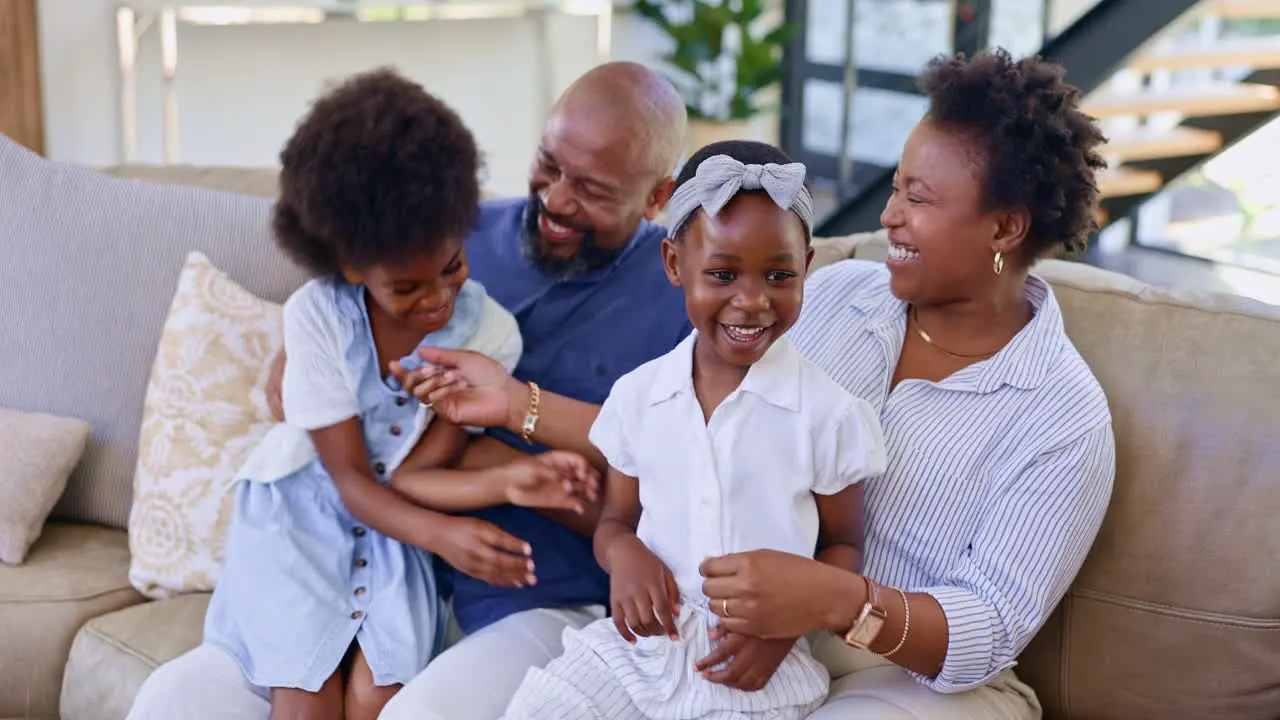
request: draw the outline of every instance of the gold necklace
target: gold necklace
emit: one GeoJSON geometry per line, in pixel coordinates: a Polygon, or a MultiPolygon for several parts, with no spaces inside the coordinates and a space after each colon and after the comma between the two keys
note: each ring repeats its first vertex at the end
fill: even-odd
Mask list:
{"type": "Polygon", "coordinates": [[[916,331],[920,338],[935,349],[943,353],[956,359],[967,360],[988,358],[996,354],[999,350],[975,354],[961,354],[950,351],[936,344],[926,331],[921,326],[918,319],[918,311],[917,306],[911,305],[911,317],[914,323],[916,331]]]}

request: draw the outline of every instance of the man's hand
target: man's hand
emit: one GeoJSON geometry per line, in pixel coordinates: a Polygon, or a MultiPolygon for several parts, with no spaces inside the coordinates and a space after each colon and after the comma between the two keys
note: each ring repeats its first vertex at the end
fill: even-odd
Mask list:
{"type": "Polygon", "coordinates": [[[617,630],[628,643],[636,643],[636,636],[655,636],[666,635],[674,640],[679,638],[676,619],[680,612],[677,585],[669,568],[638,538],[633,535],[617,538],[609,552],[609,564],[612,614],[617,630]]]}
{"type": "Polygon", "coordinates": [[[282,400],[282,393],[283,375],[286,359],[284,347],[272,358],[265,393],[272,418],[277,422],[283,422],[285,418],[282,400]]]}
{"type": "Polygon", "coordinates": [[[778,639],[770,640],[734,633],[719,626],[711,631],[711,640],[720,643],[711,653],[696,663],[695,667],[707,681],[750,692],[762,690],[776,672],[795,644],[796,639],[778,639]],[[722,670],[711,669],[723,663],[729,663],[722,670]]]}
{"type": "Polygon", "coordinates": [[[446,521],[450,524],[440,535],[441,539],[434,551],[453,567],[465,574],[495,586],[522,587],[536,584],[535,566],[531,556],[532,550],[529,544],[509,534],[492,524],[475,518],[463,517],[451,517],[446,521]]]}
{"type": "Polygon", "coordinates": [[[575,453],[559,451],[552,451],[522,458],[494,470],[505,480],[506,500],[513,505],[535,508],[568,510],[580,514],[584,512],[587,504],[595,501],[598,496],[599,484],[598,474],[583,457],[575,453]]]}
{"type": "Polygon", "coordinates": [[[417,354],[428,363],[421,368],[406,372],[397,361],[391,364],[393,374],[405,390],[425,404],[429,404],[439,416],[456,425],[478,427],[509,427],[517,406],[523,414],[528,392],[524,385],[513,379],[496,360],[475,351],[432,348],[419,348],[417,354]]]}

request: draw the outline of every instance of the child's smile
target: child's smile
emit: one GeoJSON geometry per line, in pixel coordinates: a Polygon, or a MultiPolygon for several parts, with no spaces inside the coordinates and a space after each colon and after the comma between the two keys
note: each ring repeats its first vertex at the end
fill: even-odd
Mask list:
{"type": "Polygon", "coordinates": [[[723,332],[729,345],[739,354],[755,354],[757,350],[771,344],[773,324],[762,325],[728,324],[722,323],[718,326],[723,332]]]}
{"type": "Polygon", "coordinates": [[[373,305],[404,328],[420,338],[446,326],[452,317],[459,292],[470,274],[465,253],[460,239],[452,239],[445,242],[439,251],[425,253],[402,264],[374,266],[363,270],[347,268],[343,271],[349,283],[365,285],[373,305]]]}
{"type": "Polygon", "coordinates": [[[416,327],[424,330],[428,333],[444,327],[451,319],[459,290],[451,286],[443,303],[428,307],[425,301],[416,305],[410,314],[412,324],[416,327]]]}
{"type": "Polygon", "coordinates": [[[799,313],[803,292],[803,282],[810,254],[803,224],[792,211],[780,208],[763,192],[740,193],[712,219],[700,212],[690,221],[678,242],[664,244],[669,277],[684,289],[688,313],[703,342],[709,343],[719,361],[743,369],[761,358],[775,340],[793,324],[799,313]]]}

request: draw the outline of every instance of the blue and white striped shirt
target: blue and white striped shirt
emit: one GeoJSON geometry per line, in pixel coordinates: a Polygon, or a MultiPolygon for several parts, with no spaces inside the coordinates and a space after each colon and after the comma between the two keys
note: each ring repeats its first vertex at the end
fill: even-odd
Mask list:
{"type": "Polygon", "coordinates": [[[800,352],[853,394],[870,402],[880,413],[888,450],[888,472],[866,485],[866,573],[881,583],[934,596],[948,621],[949,643],[943,669],[936,678],[916,677],[937,692],[957,692],[982,685],[1009,666],[1049,616],[1081,566],[1101,524],[1110,497],[1115,471],[1114,441],[1109,410],[1101,387],[1066,335],[1058,305],[1048,284],[1033,275],[1027,282],[1027,297],[1036,310],[1033,318],[1001,352],[937,383],[909,378],[889,392],[906,331],[906,304],[890,294],[887,269],[879,263],[848,259],[815,272],[806,283],[804,311],[788,335],[800,352]]]}

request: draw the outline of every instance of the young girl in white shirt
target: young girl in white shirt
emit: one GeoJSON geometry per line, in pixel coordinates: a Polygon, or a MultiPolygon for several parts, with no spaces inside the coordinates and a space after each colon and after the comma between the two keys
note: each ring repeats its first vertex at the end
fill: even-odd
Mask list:
{"type": "Polygon", "coordinates": [[[506,712],[509,719],[541,718],[786,719],[804,717],[826,699],[828,671],[811,656],[805,639],[766,640],[721,631],[716,613],[732,617],[732,606],[709,609],[697,569],[704,558],[766,548],[812,557],[857,573],[862,565],[863,480],[882,473],[887,459],[875,409],[849,394],[799,355],[784,336],[800,312],[805,274],[811,259],[812,201],[803,184],[805,168],[771,145],[734,141],[710,145],[694,155],[681,173],[668,210],[672,224],[662,252],[670,281],[683,288],[694,332],[673,351],[618,379],[589,434],[609,463],[604,504],[594,543],[597,560],[611,574],[611,616],[579,631],[565,630],[563,655],[543,669],[531,669],[506,712]]]}

